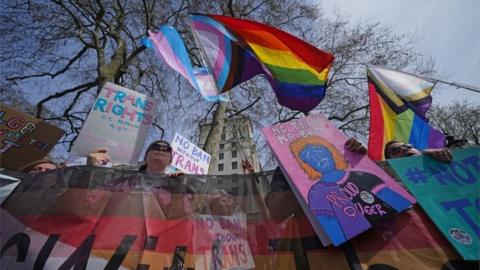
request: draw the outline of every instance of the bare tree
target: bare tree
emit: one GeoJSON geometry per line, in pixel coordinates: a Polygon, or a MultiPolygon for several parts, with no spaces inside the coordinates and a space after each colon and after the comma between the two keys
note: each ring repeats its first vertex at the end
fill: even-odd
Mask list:
{"type": "MultiPolygon", "coordinates": [[[[343,15],[337,15],[332,19],[324,16],[319,6],[306,0],[288,1],[261,0],[229,1],[197,1],[153,0],[131,1],[122,0],[48,1],[29,1],[14,0],[1,2],[0,43],[9,45],[0,47],[0,90],[2,96],[9,96],[15,93],[22,93],[25,99],[36,104],[36,116],[48,120],[56,120],[68,133],[62,142],[71,147],[102,84],[108,80],[151,95],[160,100],[152,136],[159,137],[175,130],[185,130],[194,135],[192,128],[202,121],[211,121],[215,123],[204,147],[215,158],[225,117],[241,114],[250,117],[256,128],[304,115],[280,106],[269,86],[263,78],[257,77],[230,91],[232,102],[228,104],[213,104],[203,101],[187,82],[170,70],[140,43],[150,29],[155,29],[164,24],[175,27],[183,36],[195,65],[200,65],[198,50],[193,42],[187,18],[189,12],[219,14],[260,21],[285,30],[326,51],[332,52],[336,58],[330,74],[326,99],[315,109],[324,113],[349,135],[366,138],[368,123],[368,107],[365,64],[385,65],[391,68],[405,68],[422,73],[432,73],[433,64],[414,52],[411,37],[394,35],[391,31],[375,23],[361,22],[350,23],[343,15]],[[47,107],[52,113],[45,113],[47,107]]],[[[268,155],[268,151],[261,151],[264,156],[268,155]]]]}
{"type": "Polygon", "coordinates": [[[431,124],[443,131],[446,135],[452,136],[456,139],[467,139],[471,144],[480,145],[480,105],[472,105],[465,101],[463,102],[456,101],[452,104],[447,106],[438,106],[432,107],[429,111],[429,115],[431,124]]]}

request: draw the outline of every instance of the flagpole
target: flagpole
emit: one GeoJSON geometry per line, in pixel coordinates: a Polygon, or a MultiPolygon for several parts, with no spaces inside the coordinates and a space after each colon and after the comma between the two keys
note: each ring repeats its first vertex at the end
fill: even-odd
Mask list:
{"type": "Polygon", "coordinates": [[[364,66],[370,67],[369,66],[373,67],[392,71],[399,72],[413,76],[426,80],[437,83],[441,83],[457,87],[457,88],[461,88],[472,91],[478,93],[480,93],[480,89],[476,87],[464,84],[460,84],[455,82],[450,82],[427,76],[415,74],[413,73],[396,70],[394,70],[387,68],[374,65],[368,65],[368,64],[364,66]]]}
{"type": "Polygon", "coordinates": [[[436,82],[445,84],[457,87],[457,88],[461,88],[472,91],[478,93],[480,93],[480,89],[476,87],[468,85],[456,83],[457,82],[449,82],[434,78],[425,76],[421,76],[417,75],[418,77],[434,81],[436,82]]]}

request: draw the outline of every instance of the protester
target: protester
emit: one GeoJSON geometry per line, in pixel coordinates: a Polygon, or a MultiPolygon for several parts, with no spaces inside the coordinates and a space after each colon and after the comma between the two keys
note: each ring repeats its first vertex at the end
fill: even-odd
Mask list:
{"type": "Polygon", "coordinates": [[[233,196],[222,189],[215,188],[208,192],[207,199],[208,197],[208,203],[207,207],[209,207],[203,211],[209,214],[223,216],[228,216],[234,214],[235,208],[235,201],[233,196]]]}
{"type": "Polygon", "coordinates": [[[107,165],[110,161],[110,158],[107,153],[109,149],[105,148],[98,148],[94,150],[87,156],[87,165],[94,166],[103,166],[107,165]]]}
{"type": "MultiPolygon", "coordinates": [[[[169,143],[163,140],[157,140],[150,144],[147,149],[145,154],[144,159],[145,164],[140,167],[138,171],[142,171],[152,173],[164,173],[171,162],[173,157],[172,154],[172,148],[169,143]]],[[[108,155],[108,149],[104,148],[97,148],[90,153],[87,157],[87,165],[96,166],[104,166],[111,161],[108,155]]]]}
{"type": "Polygon", "coordinates": [[[34,173],[45,172],[51,170],[53,170],[61,168],[58,164],[48,159],[39,159],[41,160],[36,160],[27,164],[18,170],[21,172],[32,173],[34,173]]]}
{"type": "Polygon", "coordinates": [[[172,148],[169,143],[163,140],[157,140],[150,144],[146,151],[144,158],[145,164],[141,166],[139,170],[151,173],[164,173],[171,162],[173,157],[172,154],[172,148]]]}
{"type": "MultiPolygon", "coordinates": [[[[154,185],[154,196],[157,197],[157,202],[162,210],[165,218],[171,219],[186,218],[193,213],[193,209],[192,202],[194,198],[195,190],[191,185],[179,181],[169,182],[167,179],[159,180],[159,185],[154,185]]],[[[163,140],[156,140],[148,146],[144,158],[145,164],[140,167],[139,171],[147,174],[164,174],[172,159],[172,148],[169,143],[163,140]]],[[[141,178],[139,174],[131,177],[115,179],[108,184],[107,188],[111,191],[126,191],[134,189],[136,185],[141,185],[145,184],[143,179],[149,179],[148,175],[141,178]]],[[[88,155],[87,161],[87,165],[101,166],[111,161],[105,148],[98,148],[88,155]]],[[[180,177],[183,173],[177,173],[167,176],[174,177],[180,177]]]]}
{"type": "Polygon", "coordinates": [[[431,157],[437,160],[444,162],[450,162],[452,159],[452,155],[448,149],[426,149],[422,151],[416,149],[413,145],[404,143],[398,141],[392,140],[387,143],[385,147],[384,154],[386,159],[405,157],[412,156],[418,156],[423,154],[431,157]]]}

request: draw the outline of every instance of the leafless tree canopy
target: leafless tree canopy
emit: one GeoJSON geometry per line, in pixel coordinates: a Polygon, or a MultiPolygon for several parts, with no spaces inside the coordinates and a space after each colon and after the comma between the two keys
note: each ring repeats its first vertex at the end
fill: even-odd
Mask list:
{"type": "MultiPolygon", "coordinates": [[[[228,105],[207,103],[180,77],[168,68],[151,52],[141,45],[140,41],[147,36],[147,29],[157,29],[162,25],[174,26],[183,36],[195,66],[200,64],[198,50],[194,45],[188,23],[188,13],[192,12],[229,15],[234,17],[252,19],[273,25],[291,33],[326,51],[333,53],[336,59],[330,73],[326,98],[316,109],[324,113],[349,135],[365,141],[368,128],[368,103],[365,64],[373,64],[408,70],[424,74],[434,72],[432,62],[415,53],[413,37],[392,34],[390,30],[376,23],[366,22],[351,22],[341,14],[325,16],[322,12],[321,7],[305,0],[290,1],[258,0],[232,1],[183,1],[153,0],[131,1],[122,0],[112,1],[87,0],[79,1],[2,1],[1,30],[0,68],[2,74],[0,83],[2,100],[7,103],[20,98],[36,105],[35,115],[46,120],[53,120],[68,132],[62,142],[65,149],[71,147],[102,84],[108,80],[153,96],[160,101],[152,136],[159,137],[177,130],[195,139],[196,128],[201,121],[214,121],[215,125],[205,147],[214,157],[225,117],[240,114],[250,116],[256,128],[298,117],[303,114],[280,107],[270,87],[263,78],[257,77],[230,91],[232,102],[228,105]]],[[[269,153],[262,150],[264,143],[259,139],[260,152],[266,157],[269,153]]]]}
{"type": "Polygon", "coordinates": [[[452,104],[447,106],[436,106],[430,109],[429,113],[430,117],[430,122],[441,130],[447,135],[452,136],[456,139],[464,139],[468,140],[470,144],[480,145],[480,105],[473,105],[466,102],[461,102],[457,101],[452,104]]]}

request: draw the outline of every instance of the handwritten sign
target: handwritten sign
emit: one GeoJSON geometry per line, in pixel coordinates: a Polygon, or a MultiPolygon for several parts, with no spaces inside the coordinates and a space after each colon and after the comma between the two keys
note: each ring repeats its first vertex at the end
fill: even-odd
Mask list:
{"type": "Polygon", "coordinates": [[[365,155],[361,155],[345,150],[344,144],[347,139],[336,127],[320,114],[318,114],[265,128],[262,131],[269,145],[276,157],[293,191],[309,218],[317,234],[324,245],[332,243],[336,246],[371,228],[373,224],[385,220],[393,215],[410,207],[415,200],[390,177],[365,155]]]}
{"type": "Polygon", "coordinates": [[[452,153],[453,161],[449,163],[443,163],[426,156],[413,157],[387,160],[402,180],[440,230],[465,260],[480,260],[480,222],[479,218],[480,212],[480,147],[476,146],[461,150],[457,150],[452,153]]]}
{"type": "Polygon", "coordinates": [[[154,99],[145,95],[115,84],[107,82],[102,89],[96,101],[85,122],[72,150],[72,154],[82,156],[86,156],[96,148],[101,147],[107,148],[109,156],[114,162],[133,165],[137,163],[145,141],[154,118],[156,103],[154,99]]]}
{"type": "Polygon", "coordinates": [[[48,154],[58,140],[66,133],[61,129],[21,112],[7,106],[1,104],[0,113],[0,149],[1,167],[12,170],[17,170],[29,163],[42,158],[48,154]]]}
{"type": "Polygon", "coordinates": [[[208,172],[210,160],[211,156],[206,152],[201,149],[190,141],[182,136],[180,134],[176,133],[171,145],[172,145],[173,150],[172,152],[173,156],[171,164],[179,170],[185,173],[192,174],[207,174],[208,172]]]}
{"type": "Polygon", "coordinates": [[[255,264],[253,258],[247,239],[247,221],[245,213],[237,213],[230,216],[204,215],[195,215],[197,221],[195,224],[197,251],[205,256],[198,256],[195,262],[195,269],[251,269],[255,268],[255,264]]]}

